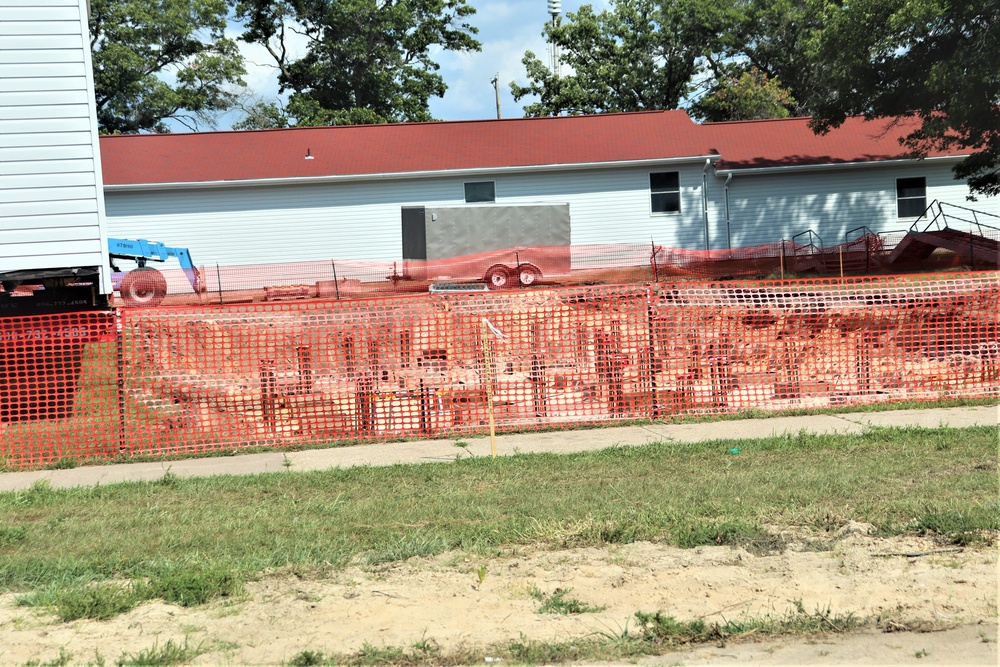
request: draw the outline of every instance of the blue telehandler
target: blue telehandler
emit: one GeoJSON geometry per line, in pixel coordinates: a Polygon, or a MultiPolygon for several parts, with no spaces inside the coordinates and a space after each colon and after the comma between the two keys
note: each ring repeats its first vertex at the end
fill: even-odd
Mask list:
{"type": "Polygon", "coordinates": [[[188,249],[169,247],[161,243],[140,239],[134,240],[130,239],[108,238],[108,248],[112,271],[112,287],[119,292],[126,307],[154,307],[162,302],[167,293],[167,282],[165,276],[159,271],[145,264],[149,261],[163,262],[170,258],[177,258],[196,295],[204,293],[206,288],[201,271],[195,267],[188,249]],[[137,262],[137,268],[127,272],[120,271],[114,261],[123,259],[137,262]]]}

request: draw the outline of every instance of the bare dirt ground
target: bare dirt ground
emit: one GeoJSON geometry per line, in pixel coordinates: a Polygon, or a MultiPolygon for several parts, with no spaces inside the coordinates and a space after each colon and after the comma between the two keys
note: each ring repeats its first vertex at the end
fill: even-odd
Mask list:
{"type": "Polygon", "coordinates": [[[205,648],[194,664],[269,665],[285,663],[305,650],[345,654],[365,645],[409,647],[419,640],[433,641],[445,651],[462,645],[484,646],[522,637],[554,642],[635,628],[634,612],[659,610],[680,620],[722,622],[748,616],[785,615],[800,602],[807,612],[822,610],[880,620],[851,635],[793,636],[700,646],[637,662],[644,664],[834,664],[997,665],[998,556],[996,547],[954,549],[919,538],[876,539],[865,524],[850,524],[837,535],[801,537],[781,553],[758,555],[729,547],[675,548],[651,543],[545,551],[525,549],[503,557],[486,558],[454,553],[373,567],[351,568],[328,578],[299,577],[287,572],[273,573],[247,585],[244,596],[192,609],[151,602],[112,620],[60,623],[48,613],[16,606],[16,595],[0,596],[0,665],[14,665],[58,659],[61,649],[72,655],[72,665],[93,662],[99,654],[111,665],[120,656],[172,641],[205,648]],[[534,589],[546,595],[571,588],[567,596],[605,610],[569,616],[539,614],[534,589]]]}

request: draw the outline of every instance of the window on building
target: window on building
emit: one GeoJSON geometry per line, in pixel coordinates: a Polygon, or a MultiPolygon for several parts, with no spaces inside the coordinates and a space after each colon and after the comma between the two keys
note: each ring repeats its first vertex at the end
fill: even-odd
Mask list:
{"type": "Polygon", "coordinates": [[[677,213],[681,211],[679,176],[679,172],[660,172],[650,173],[651,212],[656,213],[677,213]]]}
{"type": "Polygon", "coordinates": [[[901,178],[896,180],[897,208],[897,214],[899,218],[915,218],[921,215],[926,209],[926,177],[916,177],[914,178],[901,178]]]}
{"type": "Polygon", "coordinates": [[[485,202],[494,202],[496,198],[495,195],[495,181],[482,181],[480,182],[467,182],[464,184],[465,192],[465,201],[468,203],[485,202]]]}

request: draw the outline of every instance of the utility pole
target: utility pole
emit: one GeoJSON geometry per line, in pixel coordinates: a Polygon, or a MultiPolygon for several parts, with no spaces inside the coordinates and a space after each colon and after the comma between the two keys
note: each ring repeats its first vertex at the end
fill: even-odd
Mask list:
{"type": "Polygon", "coordinates": [[[501,110],[501,103],[499,91],[499,72],[491,79],[491,83],[495,90],[496,105],[497,115],[497,119],[502,119],[501,110]]]}
{"type": "MultiPolygon", "coordinates": [[[[555,28],[559,26],[559,16],[561,12],[561,0],[548,0],[548,9],[552,22],[552,27],[555,28]]],[[[560,65],[559,48],[557,43],[554,40],[551,44],[552,52],[552,72],[556,77],[560,76],[560,65]]]]}

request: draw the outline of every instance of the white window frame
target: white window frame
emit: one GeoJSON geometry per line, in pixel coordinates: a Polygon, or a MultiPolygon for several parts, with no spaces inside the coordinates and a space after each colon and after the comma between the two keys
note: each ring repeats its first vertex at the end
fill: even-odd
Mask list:
{"type": "Polygon", "coordinates": [[[649,208],[651,216],[676,216],[681,214],[683,209],[681,178],[679,169],[678,170],[664,171],[649,172],[648,176],[649,192],[649,208]],[[676,194],[677,198],[677,210],[659,211],[654,210],[653,202],[654,197],[659,194],[676,194]],[[675,174],[677,178],[677,185],[676,190],[672,189],[660,189],[654,190],[652,181],[655,174],[675,174]]]}
{"type": "Polygon", "coordinates": [[[927,209],[927,179],[923,176],[916,177],[900,177],[895,179],[895,191],[897,219],[906,220],[915,220],[927,209]],[[908,196],[904,197],[900,195],[900,181],[923,180],[923,196],[908,196]],[[922,204],[920,208],[920,213],[913,215],[902,215],[900,209],[901,203],[914,201],[921,200],[922,204]]]}

